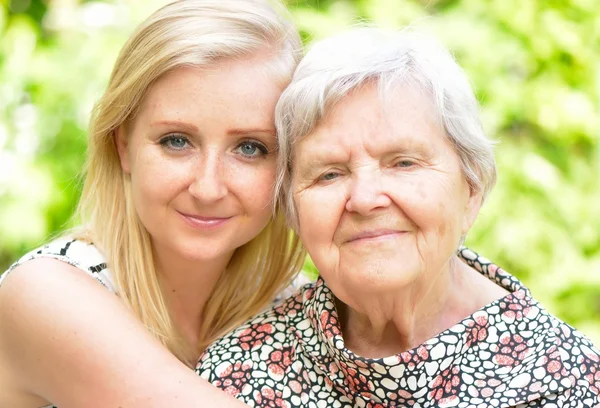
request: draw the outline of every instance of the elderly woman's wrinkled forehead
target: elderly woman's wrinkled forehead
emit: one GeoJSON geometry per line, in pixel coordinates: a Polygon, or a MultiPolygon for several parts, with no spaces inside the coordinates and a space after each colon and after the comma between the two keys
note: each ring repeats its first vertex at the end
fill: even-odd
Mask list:
{"type": "Polygon", "coordinates": [[[388,154],[418,150],[423,154],[425,150],[440,150],[438,144],[447,145],[451,151],[455,148],[449,140],[431,97],[427,91],[407,83],[400,83],[383,91],[374,80],[351,90],[348,94],[326,109],[323,116],[315,124],[314,128],[307,134],[298,138],[292,145],[291,173],[312,171],[323,161],[341,166],[362,150],[370,155],[388,154]]]}
{"type": "Polygon", "coordinates": [[[382,120],[386,120],[396,114],[399,110],[409,109],[413,104],[410,100],[403,99],[402,103],[398,103],[398,99],[404,95],[409,94],[423,96],[423,98],[419,98],[421,109],[424,101],[428,118],[443,128],[443,117],[435,100],[435,96],[431,90],[431,87],[418,81],[405,78],[394,78],[393,80],[378,78],[368,80],[352,89],[338,99],[330,100],[324,105],[322,110],[317,113],[311,127],[307,129],[307,134],[299,134],[297,138],[291,142],[293,155],[296,144],[312,134],[323,124],[328,122],[331,117],[338,112],[340,106],[344,101],[368,90],[376,90],[382,120]]]}

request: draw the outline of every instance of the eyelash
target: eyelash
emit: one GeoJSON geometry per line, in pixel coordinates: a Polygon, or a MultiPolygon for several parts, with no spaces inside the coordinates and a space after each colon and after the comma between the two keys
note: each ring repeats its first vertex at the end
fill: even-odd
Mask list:
{"type": "MultiPolygon", "coordinates": [[[[322,174],[317,178],[317,182],[328,182],[336,179],[340,174],[336,172],[332,171],[328,171],[328,172],[322,174]],[[333,176],[333,178],[328,178],[330,179],[325,178],[329,175],[333,176]]],[[[402,159],[397,161],[394,165],[394,167],[406,168],[410,168],[415,166],[416,164],[413,160],[407,159],[402,159]],[[402,163],[406,164],[405,166],[401,166],[402,163]]]]}
{"type": "MultiPolygon", "coordinates": [[[[184,135],[180,134],[170,134],[160,139],[159,143],[168,149],[175,151],[181,151],[189,148],[190,142],[188,138],[184,135]],[[186,143],[186,147],[174,147],[169,143],[175,140],[180,140],[186,143]]],[[[236,150],[240,150],[242,146],[249,145],[256,148],[260,153],[256,155],[249,155],[244,153],[240,151],[240,154],[246,158],[253,159],[260,157],[263,157],[269,154],[268,148],[263,144],[257,141],[251,140],[243,141],[236,146],[236,150]]]]}
{"type": "Polygon", "coordinates": [[[189,148],[189,143],[190,145],[189,139],[185,136],[181,134],[170,134],[160,139],[159,143],[168,149],[175,151],[181,151],[186,149],[189,148]],[[185,142],[186,143],[186,147],[179,147],[179,148],[169,145],[169,142],[176,140],[180,140],[179,139],[185,142]]]}
{"type": "Polygon", "coordinates": [[[413,160],[407,159],[402,159],[397,162],[396,161],[395,167],[408,168],[412,167],[416,164],[413,160]],[[406,166],[401,166],[399,165],[403,163],[409,164],[406,166]]]}
{"type": "Polygon", "coordinates": [[[256,148],[260,153],[256,155],[248,155],[240,151],[240,154],[245,157],[251,159],[253,159],[266,156],[270,153],[267,147],[263,144],[257,141],[253,140],[245,140],[238,144],[238,145],[235,150],[240,150],[242,146],[247,145],[249,145],[256,148]]]}
{"type": "Polygon", "coordinates": [[[340,174],[338,172],[330,171],[325,173],[324,173],[318,177],[317,182],[330,182],[336,179],[337,179],[340,174]],[[334,176],[333,178],[327,179],[326,176],[327,176],[330,175],[334,176]]]}

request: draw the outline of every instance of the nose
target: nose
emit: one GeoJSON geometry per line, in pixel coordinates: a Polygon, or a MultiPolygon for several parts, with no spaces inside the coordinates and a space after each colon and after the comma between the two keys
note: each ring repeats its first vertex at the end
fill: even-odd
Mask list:
{"type": "Polygon", "coordinates": [[[381,172],[377,169],[372,169],[354,173],[352,177],[349,195],[346,205],[346,211],[358,213],[364,216],[370,215],[373,211],[391,206],[391,198],[384,192],[381,172]]]}
{"type": "Polygon", "coordinates": [[[202,155],[195,167],[192,181],[189,186],[188,191],[198,200],[208,203],[220,200],[227,195],[228,191],[226,180],[223,170],[222,160],[216,152],[207,152],[207,154],[202,155]]]}

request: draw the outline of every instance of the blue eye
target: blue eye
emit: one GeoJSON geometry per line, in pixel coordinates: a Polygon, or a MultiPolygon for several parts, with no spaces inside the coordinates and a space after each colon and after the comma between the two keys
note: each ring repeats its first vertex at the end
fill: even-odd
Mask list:
{"type": "Polygon", "coordinates": [[[172,134],[173,135],[168,135],[160,140],[160,144],[172,150],[183,150],[189,147],[189,142],[188,138],[182,135],[172,134]]]}
{"type": "Polygon", "coordinates": [[[339,175],[338,173],[330,172],[323,174],[320,178],[321,181],[330,181],[338,177],[339,175]]]}
{"type": "Polygon", "coordinates": [[[266,156],[269,153],[267,148],[261,143],[254,141],[244,141],[237,146],[237,151],[244,156],[250,158],[254,158],[262,156],[266,156]]]}

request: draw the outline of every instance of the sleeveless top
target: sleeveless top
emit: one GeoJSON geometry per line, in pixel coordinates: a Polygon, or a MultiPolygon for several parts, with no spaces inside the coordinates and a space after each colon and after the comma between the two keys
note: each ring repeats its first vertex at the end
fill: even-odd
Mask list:
{"type": "Polygon", "coordinates": [[[104,256],[93,243],[68,237],[63,237],[48,243],[41,247],[29,252],[12,265],[9,268],[5,273],[0,276],[0,285],[2,285],[3,280],[18,266],[30,260],[41,258],[53,258],[71,265],[83,271],[94,278],[111,292],[116,294],[117,292],[110,269],[107,266],[104,256]]]}
{"type": "MultiPolygon", "coordinates": [[[[53,258],[71,265],[81,270],[92,277],[114,294],[118,294],[112,275],[111,271],[108,267],[104,256],[93,243],[69,237],[62,237],[48,243],[39,248],[33,250],[22,257],[10,267],[4,274],[0,275],[0,287],[5,278],[18,266],[30,260],[41,258],[53,258]]],[[[289,287],[286,289],[275,298],[273,303],[276,303],[285,298],[310,281],[305,275],[299,274],[289,287]]],[[[48,405],[40,408],[58,408],[53,405],[48,405]]]]}

